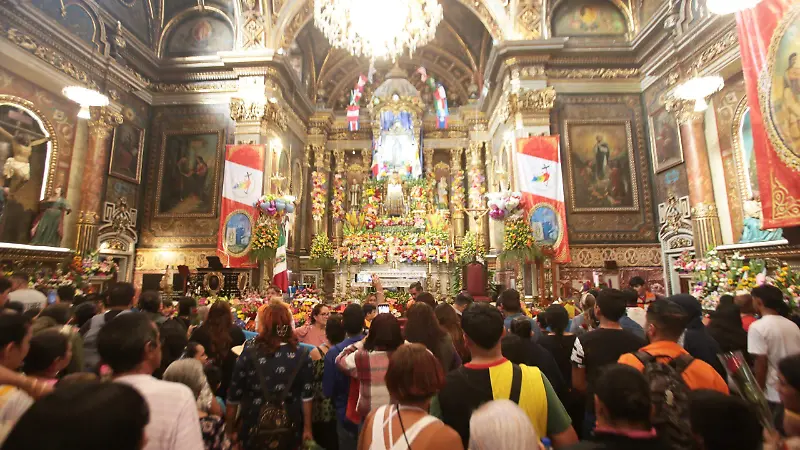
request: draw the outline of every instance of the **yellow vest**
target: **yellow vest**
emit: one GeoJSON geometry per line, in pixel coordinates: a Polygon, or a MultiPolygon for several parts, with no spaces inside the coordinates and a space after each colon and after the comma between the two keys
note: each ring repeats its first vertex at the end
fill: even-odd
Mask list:
{"type": "MultiPolygon", "coordinates": [[[[519,405],[529,418],[538,436],[547,436],[547,425],[548,407],[546,394],[541,373],[538,368],[521,365],[522,373],[522,379],[519,405]]],[[[510,398],[513,373],[512,363],[508,361],[504,363],[490,368],[490,376],[494,400],[510,398]]]]}

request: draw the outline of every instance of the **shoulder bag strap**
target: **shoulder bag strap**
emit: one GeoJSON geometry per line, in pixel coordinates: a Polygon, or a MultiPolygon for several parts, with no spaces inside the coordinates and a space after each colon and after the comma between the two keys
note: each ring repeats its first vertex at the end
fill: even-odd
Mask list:
{"type": "Polygon", "coordinates": [[[512,364],[512,375],[511,388],[510,392],[509,399],[518,405],[520,399],[522,383],[522,371],[520,366],[516,364],[512,364]]]}
{"type": "Polygon", "coordinates": [[[308,355],[308,351],[303,348],[298,346],[297,356],[295,359],[297,362],[286,384],[284,389],[278,394],[277,399],[278,402],[283,402],[287,396],[291,389],[295,379],[298,374],[301,367],[304,363],[306,358],[308,355]]]}
{"type": "Polygon", "coordinates": [[[257,352],[253,346],[248,349],[251,353],[251,357],[255,366],[257,374],[259,378],[259,383],[266,403],[270,403],[272,401],[273,395],[268,389],[267,384],[266,377],[259,361],[259,356],[257,352]]]}
{"type": "Polygon", "coordinates": [[[676,358],[671,361],[671,364],[677,372],[678,374],[682,374],[694,360],[692,356],[688,354],[683,354],[676,358]]]}
{"type": "Polygon", "coordinates": [[[654,357],[648,353],[643,351],[638,351],[633,353],[634,356],[645,366],[649,363],[654,361],[656,357],[654,357]]]}

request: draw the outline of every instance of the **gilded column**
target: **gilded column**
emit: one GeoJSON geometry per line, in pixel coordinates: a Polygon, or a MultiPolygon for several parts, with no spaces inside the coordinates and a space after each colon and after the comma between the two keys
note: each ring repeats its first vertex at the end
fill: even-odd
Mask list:
{"type": "MultiPolygon", "coordinates": [[[[71,158],[69,178],[66,193],[66,197],[67,203],[73,207],[80,205],[81,197],[81,183],[86,162],[86,153],[88,141],[88,123],[84,120],[79,120],[76,127],[72,158],[71,158]]],[[[77,243],[77,222],[79,217],[79,213],[67,215],[64,220],[62,246],[75,250],[77,243]]]]}
{"type": "Polygon", "coordinates": [[[462,243],[465,232],[464,215],[463,210],[465,206],[464,184],[465,174],[462,166],[463,148],[455,148],[450,150],[451,161],[450,166],[452,183],[451,188],[452,219],[454,235],[454,240],[456,247],[460,247],[462,243]]]}
{"type": "Polygon", "coordinates": [[[722,243],[720,225],[715,201],[708,154],[705,138],[704,127],[704,113],[693,111],[693,102],[670,100],[666,104],[667,109],[674,113],[680,127],[680,134],[688,176],[689,196],[693,226],[695,249],[698,256],[702,256],[709,250],[714,248],[722,243]]]}
{"type": "Polygon", "coordinates": [[[345,191],[344,186],[345,176],[344,172],[345,168],[345,153],[343,149],[333,149],[335,169],[334,180],[331,187],[334,189],[331,205],[332,213],[333,217],[334,231],[333,241],[334,247],[339,247],[343,238],[343,231],[344,209],[345,191]]]}
{"type": "Polygon", "coordinates": [[[108,161],[112,133],[113,129],[123,121],[122,116],[106,107],[91,107],[91,117],[88,124],[89,134],[81,186],[81,197],[78,211],[78,219],[76,252],[81,255],[89,254],[97,249],[97,230],[102,211],[102,186],[108,161]]]}
{"type": "Polygon", "coordinates": [[[485,201],[484,197],[485,189],[484,185],[485,181],[485,167],[483,163],[482,152],[484,142],[472,141],[469,144],[469,201],[468,203],[470,211],[470,230],[474,230],[478,236],[478,244],[484,246],[488,240],[488,225],[485,221],[489,218],[483,211],[485,208],[485,201]]]}
{"type": "Polygon", "coordinates": [[[427,147],[423,149],[424,169],[425,178],[428,182],[428,188],[426,194],[427,195],[429,204],[436,208],[435,189],[436,181],[433,166],[433,159],[434,149],[427,147]]]}

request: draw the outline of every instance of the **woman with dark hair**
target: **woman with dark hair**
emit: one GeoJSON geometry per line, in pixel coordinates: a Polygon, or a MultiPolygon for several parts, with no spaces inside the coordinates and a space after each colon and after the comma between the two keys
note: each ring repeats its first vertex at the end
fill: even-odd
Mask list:
{"type": "Polygon", "coordinates": [[[54,385],[58,380],[58,374],[68,366],[72,357],[72,348],[69,337],[55,328],[51,328],[39,332],[31,338],[29,351],[25,357],[23,364],[24,371],[27,375],[35,377],[50,385],[54,385]]]}
{"type": "Polygon", "coordinates": [[[432,307],[425,303],[417,302],[409,308],[406,315],[407,320],[404,331],[407,342],[423,344],[434,354],[447,372],[455,369],[461,366],[461,360],[455,348],[450,334],[440,326],[432,307]]]}
{"type": "Polygon", "coordinates": [[[510,326],[510,332],[501,338],[501,350],[504,357],[515,364],[522,364],[532,367],[538,367],[543,374],[547,377],[556,393],[561,397],[566,391],[566,386],[555,361],[550,353],[538,343],[534,341],[531,321],[523,315],[512,319],[510,326]]]}
{"type": "Polygon", "coordinates": [[[88,450],[141,450],[146,444],[145,428],[150,418],[147,402],[135,389],[123,383],[83,382],[62,387],[38,401],[22,416],[10,433],[2,446],[3,450],[23,450],[34,449],[67,450],[77,449],[88,450]]]}
{"type": "Polygon", "coordinates": [[[463,450],[463,445],[457,432],[434,417],[428,414],[432,398],[445,385],[445,375],[437,359],[421,344],[402,345],[391,357],[385,376],[386,385],[393,403],[379,407],[365,419],[358,446],[359,450],[393,448],[398,449],[432,450],[447,449],[463,450]],[[387,432],[389,437],[388,446],[386,442],[387,432]]]}
{"type": "Polygon", "coordinates": [[[243,450],[254,450],[271,447],[275,443],[279,449],[295,449],[304,441],[312,439],[313,365],[307,350],[300,347],[291,327],[291,314],[286,307],[270,303],[261,308],[257,316],[258,335],[245,343],[241,354],[236,362],[226,403],[226,432],[232,442],[239,442],[243,450]],[[279,442],[265,440],[251,432],[258,424],[263,405],[278,403],[282,398],[291,423],[285,425],[294,432],[291,436],[278,436],[279,442]]]}
{"type": "Polygon", "coordinates": [[[241,345],[246,341],[243,331],[233,323],[234,318],[229,303],[224,301],[217,301],[210,308],[207,320],[193,331],[189,339],[203,346],[211,364],[215,365],[223,371],[223,379],[218,394],[224,398],[231,380],[231,376],[236,360],[236,355],[231,351],[232,347],[241,345]]]}
{"type": "Polygon", "coordinates": [[[362,417],[367,415],[372,409],[389,403],[390,399],[385,383],[385,376],[389,361],[393,352],[404,343],[402,333],[399,322],[391,313],[380,314],[373,320],[369,333],[365,339],[347,347],[336,357],[336,364],[344,373],[359,381],[359,395],[356,410],[362,417]]]}
{"type": "Polygon", "coordinates": [[[457,353],[463,363],[469,362],[471,358],[470,353],[466,345],[463,331],[460,325],[460,318],[454,307],[445,303],[437,305],[434,311],[437,319],[440,325],[450,336],[457,353]]]}
{"type": "Polygon", "coordinates": [[[207,363],[208,359],[205,349],[201,344],[192,341],[187,344],[185,349],[182,355],[181,354],[181,359],[194,359],[199,360],[201,364],[205,365],[207,363]]]}
{"type": "Polygon", "coordinates": [[[300,342],[317,347],[325,343],[326,339],[326,325],[330,315],[330,309],[322,303],[318,303],[313,307],[310,319],[305,325],[294,331],[300,342]]]}
{"type": "Polygon", "coordinates": [[[569,316],[566,308],[558,304],[553,304],[542,313],[547,319],[550,331],[540,338],[538,343],[551,354],[565,383],[564,391],[561,397],[562,402],[573,421],[576,429],[581,429],[584,413],[584,406],[585,402],[581,394],[572,389],[572,370],[571,355],[577,335],[566,331],[569,323],[569,316]]]}
{"type": "Polygon", "coordinates": [[[747,360],[751,363],[749,355],[747,351],[747,334],[744,330],[740,311],[740,307],[731,302],[728,303],[720,303],[716,310],[711,315],[711,320],[706,330],[719,345],[722,352],[728,352],[741,351],[747,360]]]}
{"type": "Polygon", "coordinates": [[[330,348],[338,344],[344,340],[346,335],[342,316],[338,314],[334,314],[327,318],[325,330],[326,334],[326,342],[312,350],[310,354],[314,367],[314,397],[312,429],[315,441],[326,450],[338,450],[338,445],[335,410],[332,401],[323,394],[323,381],[325,356],[330,348]]]}

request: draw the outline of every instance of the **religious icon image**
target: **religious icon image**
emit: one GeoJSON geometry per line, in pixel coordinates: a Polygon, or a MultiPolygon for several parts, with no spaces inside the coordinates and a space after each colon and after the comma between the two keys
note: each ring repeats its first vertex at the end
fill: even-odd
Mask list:
{"type": "Polygon", "coordinates": [[[764,119],[766,127],[779,155],[783,161],[796,167],[800,167],[800,13],[798,9],[789,12],[783,17],[783,21],[774,35],[770,49],[768,65],[770,88],[769,92],[767,114],[764,119]]]}
{"type": "Polygon", "coordinates": [[[386,187],[386,198],[384,208],[388,216],[401,216],[405,214],[405,201],[403,189],[403,182],[401,177],[397,171],[393,171],[389,178],[386,187]]]}
{"type": "Polygon", "coordinates": [[[158,208],[156,215],[180,217],[212,217],[216,212],[218,193],[216,189],[219,171],[222,139],[222,132],[165,134],[163,140],[163,151],[157,190],[158,208]]]}
{"type": "Polygon", "coordinates": [[[230,214],[225,222],[224,237],[224,247],[226,252],[233,256],[240,256],[247,252],[250,245],[252,234],[252,221],[249,215],[240,210],[230,214]]]}
{"type": "Polygon", "coordinates": [[[610,2],[593,0],[595,1],[564,2],[563,6],[557,9],[553,23],[555,36],[569,36],[624,35],[626,31],[626,20],[622,12],[610,2]]]}
{"type": "Polygon", "coordinates": [[[68,205],[62,194],[62,189],[58,186],[54,191],[53,195],[42,202],[42,211],[35,221],[31,230],[31,245],[36,245],[54,247],[60,247],[61,240],[63,235],[63,220],[65,215],[69,214],[71,210],[68,205]]]}
{"type": "Polygon", "coordinates": [[[530,215],[530,222],[535,242],[540,245],[544,245],[555,246],[561,236],[562,230],[558,214],[552,206],[545,204],[541,204],[533,208],[530,215]]]}
{"type": "Polygon", "coordinates": [[[659,173],[684,162],[681,140],[678,127],[675,117],[662,106],[655,112],[649,116],[649,119],[653,165],[655,173],[659,173]]]}
{"type": "Polygon", "coordinates": [[[392,116],[388,130],[382,132],[378,145],[373,158],[373,171],[379,180],[397,172],[401,177],[417,179],[422,173],[420,158],[419,145],[415,140],[414,133],[410,125],[405,123],[408,119],[404,119],[404,113],[401,112],[399,116],[392,116]]]}
{"type": "Polygon", "coordinates": [[[139,184],[141,177],[142,160],[144,141],[144,130],[128,123],[123,123],[115,128],[112,144],[112,149],[109,173],[115,176],[139,184]]]}
{"type": "Polygon", "coordinates": [[[202,16],[186,20],[178,24],[170,34],[166,46],[166,56],[173,57],[182,57],[212,54],[220,51],[231,50],[234,42],[233,31],[225,21],[216,17],[202,16]]]}
{"type": "Polygon", "coordinates": [[[624,122],[599,122],[589,124],[585,122],[578,124],[567,122],[568,144],[568,157],[573,194],[572,203],[572,211],[613,210],[634,210],[638,208],[635,194],[636,184],[633,169],[633,150],[629,138],[629,125],[624,122]]]}

